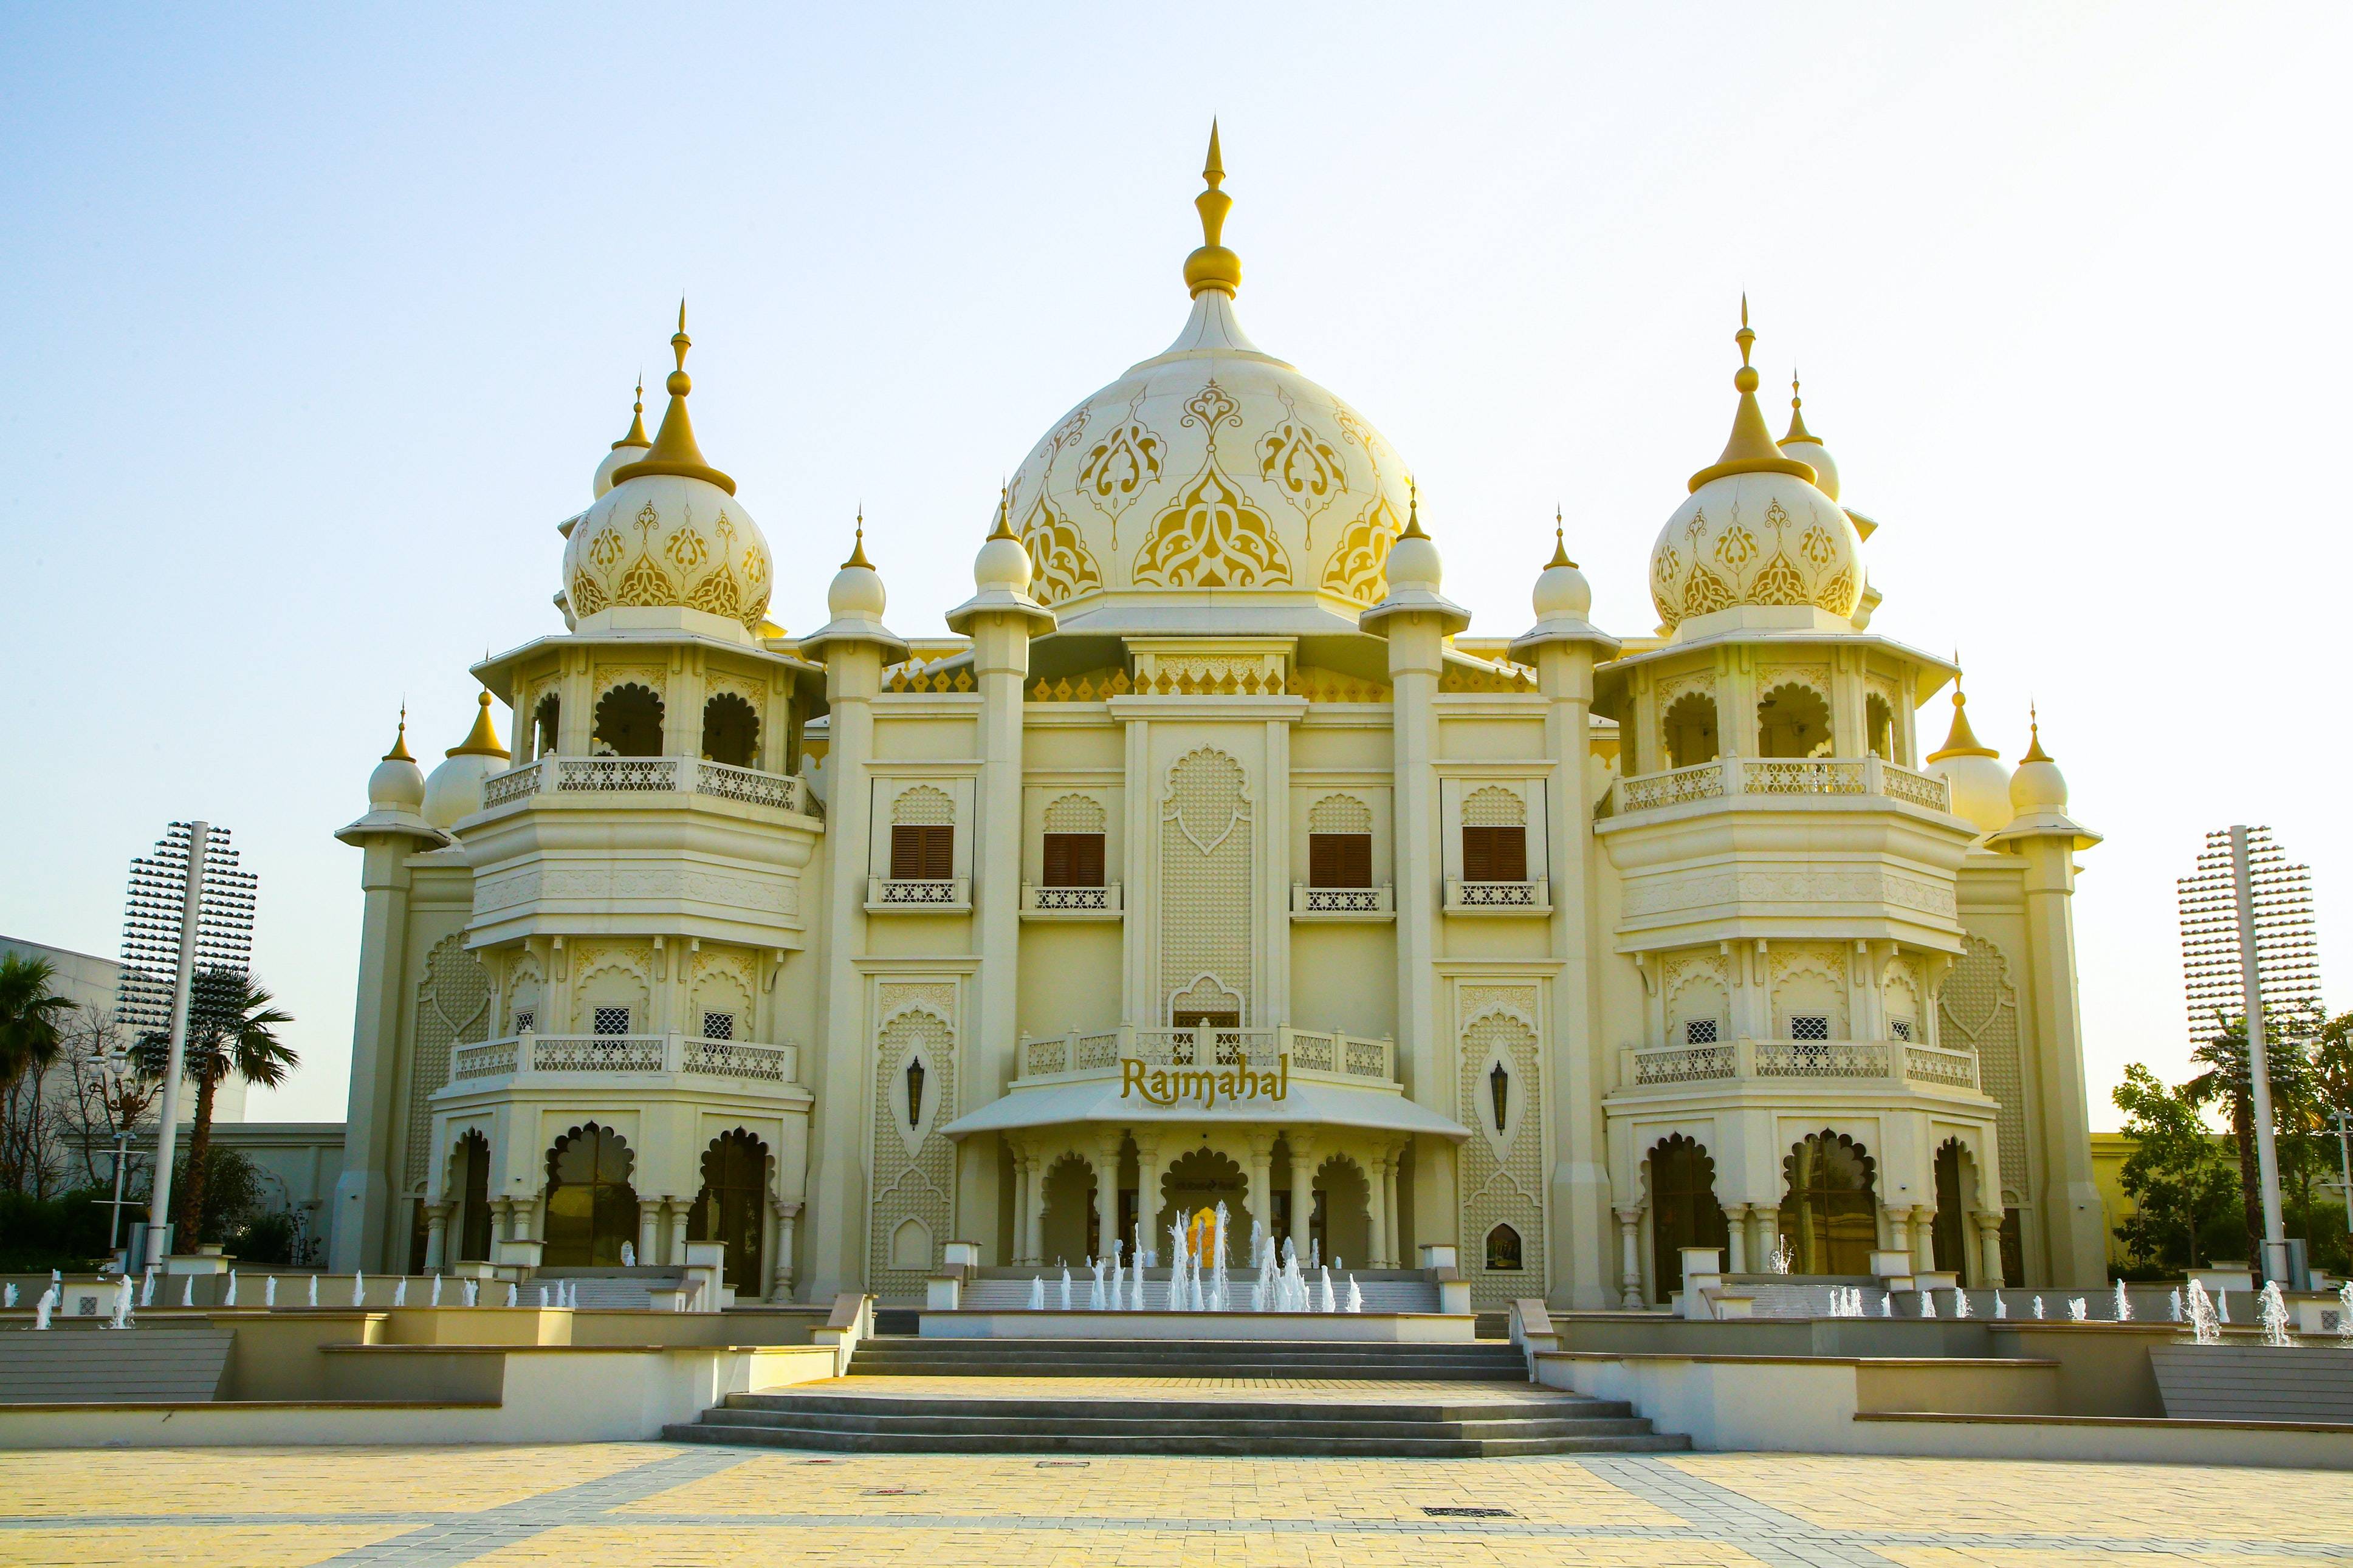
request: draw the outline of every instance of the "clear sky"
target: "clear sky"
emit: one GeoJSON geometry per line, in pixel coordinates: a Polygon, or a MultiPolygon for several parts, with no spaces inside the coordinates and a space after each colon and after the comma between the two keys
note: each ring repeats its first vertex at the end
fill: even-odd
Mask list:
{"type": "Polygon", "coordinates": [[[1728,429],[1738,294],[1750,294],[1767,385],[1802,367],[1810,422],[1840,459],[1847,501],[1884,525],[1866,549],[1884,635],[1963,658],[1979,735],[2015,760],[2032,697],[2082,821],[2102,832],[2075,900],[2095,1127],[2126,1060],[2177,1070],[2186,1055],[2171,891],[2210,826],[2263,821],[2316,870],[2326,962],[2337,868],[2351,866],[2345,693],[2349,321],[2344,86],[2353,7],[2238,5],[1225,6],[0,8],[0,423],[19,453],[0,492],[0,660],[6,669],[0,932],[111,954],[126,865],[175,816],[227,823],[262,884],[258,968],[294,1011],[304,1070],[255,1115],[342,1116],[360,912],[357,853],[336,843],[406,697],[420,756],[459,743],[472,715],[470,661],[557,629],[558,520],[580,509],[640,365],[658,380],[678,297],[690,297],[697,430],[776,547],[780,622],[809,630],[860,500],[902,634],[933,634],[962,596],[1000,477],[1070,405],[1175,335],[1207,121],[1220,115],[1249,330],[1364,410],[1408,458],[1473,636],[1520,631],[1558,502],[1606,627],[1646,633],[1649,544],[1728,429]]]}

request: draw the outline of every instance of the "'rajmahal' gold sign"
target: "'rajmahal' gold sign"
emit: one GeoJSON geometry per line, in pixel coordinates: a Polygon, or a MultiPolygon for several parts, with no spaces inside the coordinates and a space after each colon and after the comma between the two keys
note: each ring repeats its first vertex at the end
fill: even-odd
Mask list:
{"type": "Polygon", "coordinates": [[[1273,1072],[1253,1072],[1246,1057],[1238,1053],[1231,1067],[1216,1068],[1155,1068],[1134,1057],[1120,1058],[1123,1077],[1122,1099],[1136,1094],[1149,1104],[1162,1108],[1197,1098],[1206,1109],[1213,1109],[1219,1100],[1282,1101],[1287,1099],[1289,1055],[1279,1056],[1279,1068],[1273,1072]]]}

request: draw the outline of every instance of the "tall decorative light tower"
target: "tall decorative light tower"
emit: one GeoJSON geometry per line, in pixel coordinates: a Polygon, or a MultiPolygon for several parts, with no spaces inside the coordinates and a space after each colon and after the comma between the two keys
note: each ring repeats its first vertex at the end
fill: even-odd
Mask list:
{"type": "Polygon", "coordinates": [[[2306,1012],[2320,1005],[2321,993],[2308,867],[2291,865],[2263,826],[2235,826],[2208,834],[2195,874],[2178,882],[2185,984],[2192,1041],[2204,1041],[2233,1016],[2244,1017],[2248,1044],[2251,1111],[2256,1139],[2263,1235],[2263,1276],[2293,1288],[2282,1214],[2268,1070],[2266,1017],[2306,1012]]]}
{"type": "Polygon", "coordinates": [[[195,984],[196,971],[242,979],[248,972],[258,879],[240,868],[227,829],[198,821],[174,823],[151,854],[131,861],[117,1005],[120,1020],[138,1036],[168,1036],[168,1062],[158,1109],[159,1128],[149,1223],[132,1240],[130,1267],[159,1266],[171,1251],[170,1199],[186,1044],[191,1026],[201,1029],[219,1022],[206,1015],[231,988],[195,984]]]}

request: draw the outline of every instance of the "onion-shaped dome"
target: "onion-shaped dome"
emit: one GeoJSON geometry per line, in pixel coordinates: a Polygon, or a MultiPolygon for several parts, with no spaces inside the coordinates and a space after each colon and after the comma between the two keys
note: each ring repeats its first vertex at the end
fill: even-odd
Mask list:
{"type": "Polygon", "coordinates": [[[585,513],[568,534],[563,567],[567,611],[581,626],[606,611],[633,608],[674,608],[699,611],[739,624],[751,635],[764,623],[774,580],[773,560],[765,536],[735,496],[735,481],[706,462],[695,440],[685,402],[692,385],[682,367],[690,346],[681,304],[679,330],[670,341],[679,365],[667,380],[670,405],[650,449],[611,471],[612,488],[585,513]]]}
{"type": "Polygon", "coordinates": [[[2031,744],[2009,783],[2008,797],[2018,816],[2037,813],[2063,813],[2068,804],[2068,786],[2056,763],[2043,752],[2039,741],[2039,715],[2031,712],[2031,744]]]}
{"type": "Polygon", "coordinates": [[[1511,658],[1521,662],[1533,662],[1538,648],[1547,644],[1577,643],[1591,645],[1599,658],[1614,657],[1621,645],[1590,622],[1591,587],[1579,567],[1565,552],[1565,525],[1556,507],[1555,551],[1531,590],[1535,626],[1510,644],[1511,658]]]}
{"type": "Polygon", "coordinates": [[[800,640],[799,650],[804,658],[823,658],[830,645],[840,643],[871,643],[881,649],[885,665],[909,657],[907,646],[881,619],[888,605],[883,582],[864,552],[861,510],[851,554],[842,563],[828,588],[828,624],[800,640]]]}
{"type": "Polygon", "coordinates": [[[512,757],[495,732],[491,715],[491,695],[487,690],[479,694],[480,708],[472,729],[461,744],[449,750],[424,783],[422,816],[431,826],[447,830],[463,818],[483,809],[483,784],[490,776],[507,770],[512,757]]]}
{"type": "Polygon", "coordinates": [[[1948,784],[1952,814],[1970,823],[1983,836],[2000,831],[2012,820],[2012,783],[2010,773],[1995,751],[1983,745],[1975,735],[1966,717],[1966,698],[1957,682],[1953,696],[1953,720],[1945,743],[1926,758],[1926,772],[1943,777],[1948,784]]]}
{"type": "Polygon", "coordinates": [[[1219,138],[1213,125],[1198,209],[1205,240],[1184,265],[1193,309],[1176,342],[1078,403],[1039,439],[1016,469],[1009,487],[1012,525],[1033,562],[1033,595],[1044,605],[1094,605],[1134,596],[1201,598],[1200,591],[1290,598],[1347,616],[1385,597],[1387,558],[1407,513],[1407,465],[1387,440],[1351,405],[1250,341],[1234,313],[1241,264],[1221,237],[1229,209],[1219,138]]]}
{"type": "Polygon", "coordinates": [[[632,426],[621,439],[614,443],[608,453],[597,465],[592,481],[592,500],[603,498],[614,486],[613,475],[618,468],[638,462],[650,448],[651,443],[645,434],[642,422],[642,381],[636,387],[632,426]]]}
{"type": "Polygon", "coordinates": [[[404,706],[394,746],[387,752],[371,773],[368,787],[369,806],[372,812],[417,812],[423,804],[427,784],[417,763],[406,748],[404,706]]]}
{"type": "Polygon", "coordinates": [[[1837,467],[1829,451],[1807,427],[1803,420],[1799,381],[1793,373],[1790,425],[1778,446],[1784,456],[1796,458],[1815,469],[1815,486],[1834,502],[1840,499],[1840,483],[1837,467]]]}
{"type": "Polygon", "coordinates": [[[1815,607],[1844,621],[1854,614],[1864,588],[1860,541],[1849,517],[1814,484],[1816,471],[1807,463],[1783,454],[1771,437],[1755,397],[1759,376],[1747,362],[1753,340],[1744,297],[1738,342],[1744,361],[1734,380],[1740,397],[1730,438],[1718,461],[1691,477],[1689,498],[1670,518],[1653,544],[1650,575],[1652,600],[1664,627],[1672,632],[1683,622],[1736,606],[1815,607]]]}

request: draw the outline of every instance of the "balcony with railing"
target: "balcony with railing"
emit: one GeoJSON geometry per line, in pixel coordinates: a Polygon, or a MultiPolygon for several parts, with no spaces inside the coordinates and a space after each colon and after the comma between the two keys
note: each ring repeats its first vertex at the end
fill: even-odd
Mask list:
{"type": "Polygon", "coordinates": [[[1123,885],[1116,883],[1091,886],[1060,886],[1022,884],[1020,911],[1023,920],[1055,921],[1118,920],[1124,915],[1123,885]]]}
{"type": "Polygon", "coordinates": [[[1621,1053],[1620,1095],[1633,1091],[1668,1091],[1693,1087],[1786,1089],[1805,1084],[1834,1084],[1894,1091],[1979,1091],[1978,1065],[1975,1053],[1898,1039],[1863,1040],[1739,1039],[1630,1048],[1621,1053]]]}
{"type": "Polygon", "coordinates": [[[1394,1040],[1282,1026],[1244,1027],[1207,1024],[1196,1026],[1163,1027],[1124,1025],[1115,1029],[1047,1037],[1024,1037],[1020,1044],[1017,1084],[1119,1077],[1122,1060],[1137,1060],[1151,1068],[1234,1068],[1247,1061],[1254,1071],[1272,1071],[1287,1057],[1293,1078],[1390,1089],[1396,1084],[1394,1040]]]}
{"type": "Polygon", "coordinates": [[[1290,913],[1293,921],[1393,921],[1396,914],[1393,884],[1355,888],[1316,887],[1294,882],[1292,888],[1290,913]]]}
{"type": "Polygon", "coordinates": [[[1894,800],[1936,812],[1950,811],[1949,790],[1943,777],[1918,773],[1873,756],[1858,759],[1722,757],[1688,767],[1615,780],[1608,798],[1609,815],[1617,816],[1734,798],[1758,803],[1811,797],[1855,797],[1855,804],[1866,804],[1873,798],[1894,800]]]}
{"type": "Polygon", "coordinates": [[[1547,879],[1515,881],[1481,881],[1447,879],[1444,885],[1443,911],[1450,916],[1544,916],[1551,913],[1547,879]]]}
{"type": "Polygon", "coordinates": [[[797,1047],[680,1035],[565,1035],[526,1033],[457,1047],[451,1053],[449,1077],[441,1095],[470,1094],[496,1089],[627,1084],[631,1088],[708,1088],[755,1094],[797,1088],[797,1047]]]}
{"type": "Polygon", "coordinates": [[[495,775],[484,784],[484,809],[493,810],[544,796],[609,796],[677,804],[677,797],[704,797],[775,809],[821,821],[824,811],[806,779],[687,757],[576,757],[549,756],[495,775]]]}
{"type": "Polygon", "coordinates": [[[866,910],[871,914],[930,915],[963,915],[971,912],[970,886],[968,879],[897,879],[887,877],[869,877],[866,910]]]}

